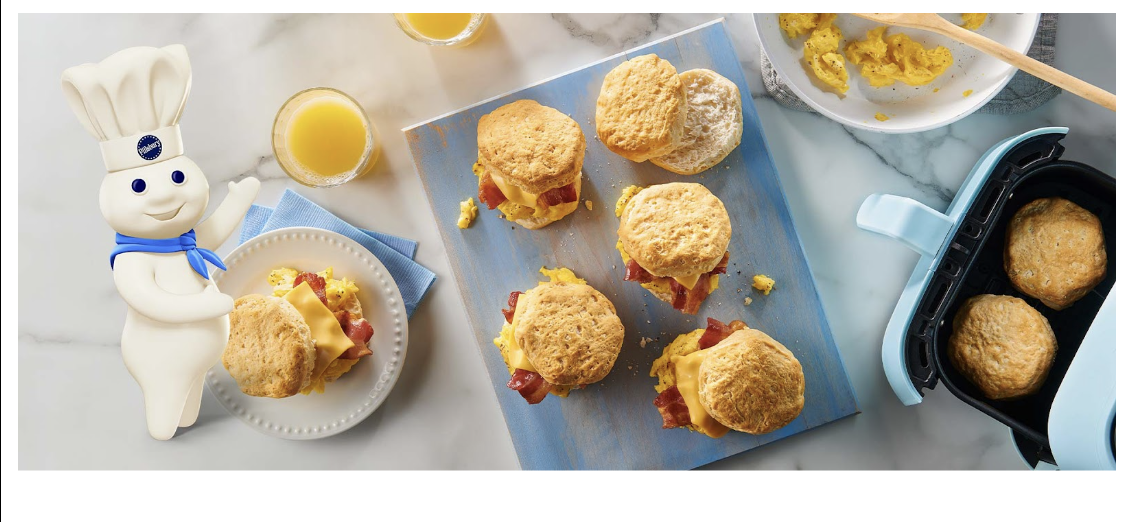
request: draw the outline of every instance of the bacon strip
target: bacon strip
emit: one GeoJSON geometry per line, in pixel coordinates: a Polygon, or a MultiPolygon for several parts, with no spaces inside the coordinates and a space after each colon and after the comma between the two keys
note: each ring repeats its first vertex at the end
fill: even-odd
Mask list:
{"type": "Polygon", "coordinates": [[[494,182],[491,176],[484,172],[479,178],[479,198],[480,202],[486,203],[489,209],[495,209],[501,204],[507,201],[506,197],[494,182]]]}
{"type": "Polygon", "coordinates": [[[339,358],[348,360],[355,359],[369,355],[373,353],[366,345],[374,334],[374,330],[369,322],[363,318],[353,318],[346,310],[341,310],[334,314],[343,330],[346,335],[354,342],[354,346],[348,349],[339,356],[339,358]]]}
{"type": "Polygon", "coordinates": [[[737,320],[733,321],[727,325],[713,318],[708,318],[708,325],[704,334],[699,340],[699,349],[706,349],[714,346],[731,335],[734,331],[746,328],[745,322],[737,320]]]}
{"type": "Polygon", "coordinates": [[[513,317],[518,299],[522,292],[515,291],[510,293],[508,301],[508,309],[502,309],[502,313],[507,323],[512,323],[513,317]]]}
{"type": "Polygon", "coordinates": [[[691,425],[690,413],[683,397],[680,393],[676,385],[672,385],[663,392],[659,394],[653,402],[662,416],[664,429],[674,428],[691,425]]]}
{"type": "Polygon", "coordinates": [[[571,183],[568,185],[548,190],[540,195],[537,200],[537,203],[546,207],[550,207],[561,204],[574,202],[578,200],[578,195],[576,191],[575,184],[571,183]]]}
{"type": "Polygon", "coordinates": [[[516,369],[511,379],[507,384],[508,388],[518,391],[529,404],[537,404],[541,402],[549,392],[552,386],[551,384],[544,380],[540,374],[521,369],[516,369]]]}
{"type": "Polygon", "coordinates": [[[312,290],[322,303],[328,307],[328,303],[326,295],[326,282],[324,278],[316,273],[306,272],[301,272],[296,277],[292,286],[293,287],[299,286],[304,282],[308,283],[312,290]]]}

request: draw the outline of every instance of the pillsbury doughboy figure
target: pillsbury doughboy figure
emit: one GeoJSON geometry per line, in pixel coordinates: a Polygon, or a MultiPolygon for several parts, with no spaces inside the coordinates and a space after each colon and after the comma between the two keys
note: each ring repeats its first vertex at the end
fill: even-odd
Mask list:
{"type": "Polygon", "coordinates": [[[148,429],[153,439],[168,440],[179,427],[191,426],[198,417],[205,372],[219,360],[229,335],[228,313],[233,309],[233,298],[219,292],[209,275],[209,264],[225,268],[213,250],[229,237],[251,205],[261,184],[254,177],[229,183],[229,194],[208,219],[200,222],[209,201],[209,187],[203,172],[184,153],[178,123],[190,88],[192,71],[184,45],[171,45],[163,48],[139,47],[125,49],[96,64],[85,64],[65,70],[61,80],[67,102],[86,130],[99,140],[107,172],[99,194],[101,214],[116,233],[117,246],[109,256],[114,282],[128,309],[121,341],[124,363],[143,391],[148,429]]]}

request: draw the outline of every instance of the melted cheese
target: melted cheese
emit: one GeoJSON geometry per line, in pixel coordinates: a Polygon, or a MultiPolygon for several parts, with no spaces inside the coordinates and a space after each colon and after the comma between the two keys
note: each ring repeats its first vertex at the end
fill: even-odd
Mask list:
{"type": "Polygon", "coordinates": [[[691,276],[673,277],[677,282],[689,290],[694,288],[702,274],[696,274],[691,276]]]}
{"type": "Polygon", "coordinates": [[[506,197],[510,201],[515,202],[528,207],[536,207],[538,195],[526,192],[514,185],[508,183],[499,176],[491,172],[490,175],[495,184],[506,197]]]}
{"type": "Polygon", "coordinates": [[[671,357],[671,362],[675,367],[676,384],[689,410],[691,421],[703,433],[713,438],[718,438],[726,434],[730,430],[710,416],[703,407],[699,399],[699,375],[702,362],[709,350],[699,350],[687,355],[678,355],[671,357]]]}
{"type": "Polygon", "coordinates": [[[323,373],[329,365],[343,353],[354,345],[353,341],[344,333],[338,321],[330,311],[321,301],[307,283],[303,283],[289,291],[283,298],[292,304],[300,313],[309,327],[317,349],[317,356],[313,373],[311,377],[312,381],[320,380],[323,373]]]}

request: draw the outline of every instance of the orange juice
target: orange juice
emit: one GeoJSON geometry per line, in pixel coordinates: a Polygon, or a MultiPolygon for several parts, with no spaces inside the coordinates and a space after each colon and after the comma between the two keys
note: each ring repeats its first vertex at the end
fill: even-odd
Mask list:
{"type": "Polygon", "coordinates": [[[286,135],[287,150],[298,163],[316,175],[332,177],[357,168],[367,143],[366,125],[355,109],[334,98],[322,98],[309,101],[298,108],[289,123],[286,135]]]}
{"type": "Polygon", "coordinates": [[[422,35],[433,40],[448,40],[460,34],[471,23],[472,13],[405,13],[406,21],[422,35]]]}
{"type": "Polygon", "coordinates": [[[303,91],[290,98],[279,111],[274,126],[272,143],[276,158],[283,169],[290,177],[308,186],[325,187],[340,185],[368,171],[376,161],[379,153],[368,118],[358,103],[342,92],[327,88],[317,88],[303,91]]]}

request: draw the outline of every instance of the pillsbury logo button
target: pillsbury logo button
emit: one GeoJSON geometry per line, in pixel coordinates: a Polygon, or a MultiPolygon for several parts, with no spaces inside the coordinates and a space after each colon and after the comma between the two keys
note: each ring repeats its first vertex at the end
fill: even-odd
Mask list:
{"type": "Polygon", "coordinates": [[[154,135],[145,135],[138,140],[137,147],[137,151],[140,157],[146,160],[153,160],[159,157],[162,151],[162,145],[160,140],[154,135]]]}

